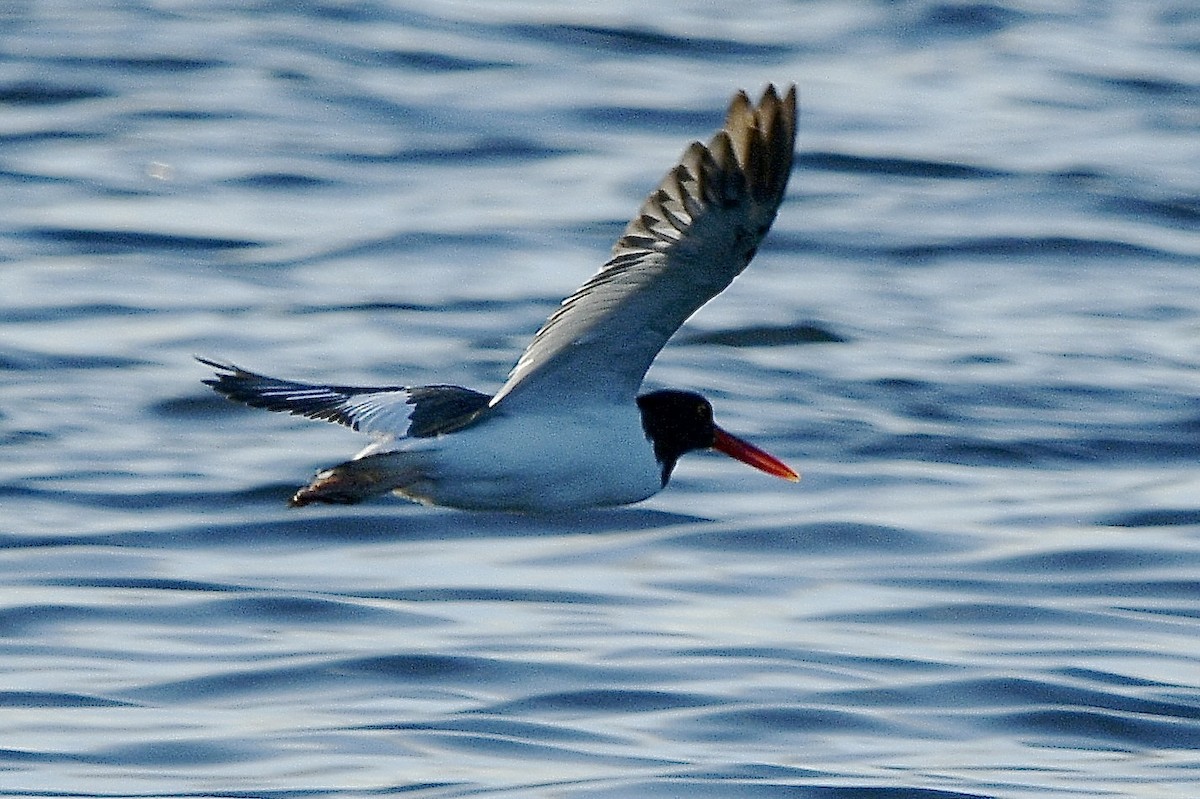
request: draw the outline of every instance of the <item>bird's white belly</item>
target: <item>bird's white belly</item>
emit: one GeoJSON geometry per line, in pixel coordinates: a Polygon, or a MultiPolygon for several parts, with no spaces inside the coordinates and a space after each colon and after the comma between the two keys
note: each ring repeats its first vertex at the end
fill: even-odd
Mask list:
{"type": "Polygon", "coordinates": [[[604,409],[588,416],[577,411],[569,416],[495,416],[477,427],[430,439],[409,439],[412,448],[423,450],[429,459],[424,478],[397,491],[405,496],[434,504],[468,509],[542,512],[628,504],[645,499],[661,489],[661,467],[654,458],[652,445],[645,435],[637,407],[604,409]]]}

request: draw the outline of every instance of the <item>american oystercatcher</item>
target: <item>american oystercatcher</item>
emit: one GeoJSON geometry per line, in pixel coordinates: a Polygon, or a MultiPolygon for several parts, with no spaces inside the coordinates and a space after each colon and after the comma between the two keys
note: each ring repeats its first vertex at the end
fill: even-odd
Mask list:
{"type": "Polygon", "coordinates": [[[769,85],[756,106],[740,91],[732,99],[723,128],[706,144],[692,143],[627,226],[607,263],[548,318],[494,396],[457,386],[363,387],[307,384],[268,377],[228,364],[200,358],[218,374],[204,382],[225,397],[251,406],[339,423],[376,439],[352,460],[322,471],[290,500],[293,507],[317,502],[348,504],[390,491],[423,503],[466,509],[544,512],[635,503],[664,488],[680,456],[693,450],[714,449],[772,475],[795,481],[799,475],[779,460],[716,426],[710,403],[698,394],[670,389],[637,395],[651,362],[684,321],[727,286],[747,266],[776,216],[792,168],[796,122],[795,86],[782,97],[769,85]]]}

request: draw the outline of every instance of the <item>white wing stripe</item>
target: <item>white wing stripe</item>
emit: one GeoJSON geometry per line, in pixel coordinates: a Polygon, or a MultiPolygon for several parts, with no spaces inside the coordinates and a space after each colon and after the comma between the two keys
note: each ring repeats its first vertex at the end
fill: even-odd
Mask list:
{"type": "Polygon", "coordinates": [[[282,380],[244,370],[234,365],[198,358],[203,363],[217,370],[217,377],[203,381],[229,399],[255,407],[338,423],[358,431],[382,437],[432,436],[458,429],[473,422],[488,404],[489,395],[456,386],[378,387],[323,386],[282,380]]]}
{"type": "Polygon", "coordinates": [[[411,390],[403,387],[361,388],[314,385],[282,380],[247,371],[234,365],[199,359],[203,363],[217,370],[217,377],[204,381],[227,398],[255,407],[338,423],[365,433],[400,436],[406,434],[414,409],[411,390]]]}

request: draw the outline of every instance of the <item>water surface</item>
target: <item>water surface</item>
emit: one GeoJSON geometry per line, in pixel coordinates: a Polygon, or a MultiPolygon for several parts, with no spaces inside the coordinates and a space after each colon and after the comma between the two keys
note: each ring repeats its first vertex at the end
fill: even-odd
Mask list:
{"type": "Polygon", "coordinates": [[[1190,797],[1200,792],[1200,145],[1200,15],[1186,2],[1133,4],[901,3],[620,4],[587,9],[554,3],[18,3],[7,11],[0,88],[0,259],[5,279],[0,308],[0,668],[0,794],[45,796],[786,797],[1190,797]],[[316,470],[351,455],[362,442],[342,429],[236,407],[204,389],[197,353],[294,379],[348,383],[453,383],[494,390],[543,318],[602,262],[626,220],[688,141],[711,134],[733,89],[772,82],[801,86],[800,154],[786,203],[754,266],[685,328],[652,370],[649,382],[708,394],[722,422],[803,470],[797,487],[708,454],[684,458],[668,490],[635,508],[543,518],[450,512],[383,500],[353,508],[286,509],[285,499],[316,470]]]}

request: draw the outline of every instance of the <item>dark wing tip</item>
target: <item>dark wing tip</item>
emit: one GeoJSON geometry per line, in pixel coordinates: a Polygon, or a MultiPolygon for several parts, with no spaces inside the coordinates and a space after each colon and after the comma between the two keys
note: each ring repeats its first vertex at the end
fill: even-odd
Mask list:
{"type": "Polygon", "coordinates": [[[705,144],[694,142],[686,148],[677,166],[668,173],[657,190],[650,195],[614,247],[614,256],[619,258],[630,251],[665,250],[680,240],[693,220],[701,215],[707,205],[730,209],[744,206],[754,236],[761,237],[769,226],[784,196],[793,165],[797,122],[797,91],[793,83],[782,96],[772,83],[767,86],[756,105],[742,89],[735,93],[727,110],[724,126],[705,144]]]}
{"type": "Polygon", "coordinates": [[[231,372],[240,371],[239,367],[231,363],[218,361],[201,356],[193,356],[195,360],[202,364],[218,370],[231,372]]]}
{"type": "Polygon", "coordinates": [[[206,385],[215,386],[219,383],[221,379],[229,375],[235,374],[240,371],[239,367],[230,363],[224,363],[201,356],[193,356],[196,361],[217,371],[218,373],[217,377],[212,377],[201,380],[206,385]]]}
{"type": "Polygon", "coordinates": [[[248,402],[240,395],[249,381],[271,381],[271,378],[244,369],[232,363],[222,362],[199,356],[194,356],[197,361],[217,371],[216,376],[204,379],[200,382],[211,387],[219,393],[234,401],[248,402]]]}
{"type": "Polygon", "coordinates": [[[203,379],[202,383],[220,391],[219,387],[223,381],[235,376],[240,370],[235,364],[222,362],[200,356],[194,356],[196,361],[216,371],[216,376],[203,379]]]}
{"type": "Polygon", "coordinates": [[[717,160],[726,170],[740,174],[755,200],[765,204],[781,202],[793,164],[797,118],[797,94],[795,85],[791,84],[782,98],[773,84],[768,84],[756,106],[744,91],[738,91],[730,102],[723,130],[714,136],[709,146],[717,160]]]}
{"type": "Polygon", "coordinates": [[[243,369],[232,363],[222,362],[199,356],[194,356],[197,361],[215,370],[217,374],[201,381],[226,398],[255,407],[268,407],[261,393],[261,383],[274,381],[270,378],[243,369]]]}

